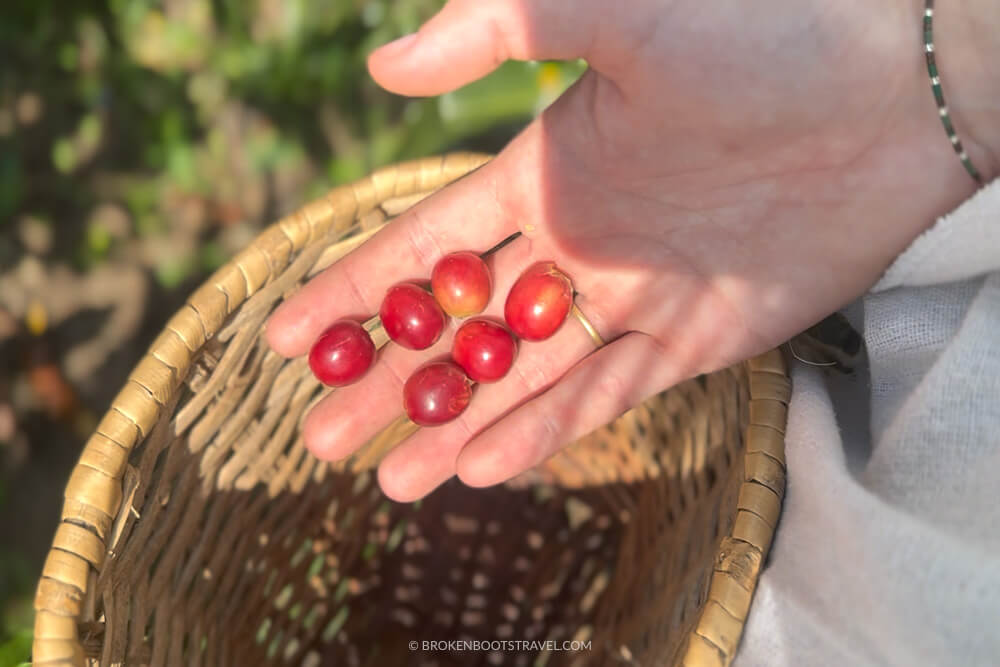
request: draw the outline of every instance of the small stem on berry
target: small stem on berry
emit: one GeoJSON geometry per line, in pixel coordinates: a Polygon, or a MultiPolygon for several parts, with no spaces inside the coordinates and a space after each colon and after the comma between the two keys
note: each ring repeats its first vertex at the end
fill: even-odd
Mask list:
{"type": "Polygon", "coordinates": [[[521,232],[516,232],[491,248],[481,254],[480,257],[484,259],[505,247],[521,236],[521,232]]]}

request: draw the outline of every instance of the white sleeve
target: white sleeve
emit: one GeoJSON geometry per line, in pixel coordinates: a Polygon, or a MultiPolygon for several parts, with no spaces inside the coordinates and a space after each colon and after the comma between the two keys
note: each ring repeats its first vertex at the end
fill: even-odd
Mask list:
{"type": "Polygon", "coordinates": [[[860,303],[868,362],[852,376],[833,377],[795,362],[786,443],[788,482],[784,508],[768,563],[763,572],[735,663],[738,667],[800,665],[995,665],[1000,663],[1000,390],[1000,180],[989,185],[918,238],[894,263],[860,303]]]}

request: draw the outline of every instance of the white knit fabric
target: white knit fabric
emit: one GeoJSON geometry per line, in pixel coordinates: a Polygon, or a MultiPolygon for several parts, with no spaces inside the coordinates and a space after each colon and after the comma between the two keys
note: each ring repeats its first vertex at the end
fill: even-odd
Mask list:
{"type": "Polygon", "coordinates": [[[859,304],[869,363],[852,377],[828,377],[819,369],[795,364],[786,443],[788,479],[784,508],[770,556],[760,580],[735,665],[739,666],[1000,665],[1000,180],[989,185],[917,239],[859,304]]]}

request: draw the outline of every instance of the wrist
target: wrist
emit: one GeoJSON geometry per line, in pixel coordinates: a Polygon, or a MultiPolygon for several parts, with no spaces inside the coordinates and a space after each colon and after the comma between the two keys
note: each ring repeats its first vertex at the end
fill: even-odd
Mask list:
{"type": "MultiPolygon", "coordinates": [[[[984,182],[988,182],[1000,175],[1000,78],[996,75],[995,64],[1000,57],[1000,5],[993,0],[951,0],[936,7],[933,18],[935,58],[951,119],[969,157],[981,174],[984,182]]],[[[923,114],[937,123],[942,141],[947,142],[947,136],[941,126],[928,79],[926,83],[926,102],[923,114]]],[[[922,15],[924,0],[915,0],[922,15]]]]}

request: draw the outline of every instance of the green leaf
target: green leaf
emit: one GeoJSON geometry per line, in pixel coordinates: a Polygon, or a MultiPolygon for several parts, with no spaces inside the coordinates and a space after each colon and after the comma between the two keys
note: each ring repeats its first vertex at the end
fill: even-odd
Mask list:
{"type": "Polygon", "coordinates": [[[542,63],[509,61],[485,78],[438,98],[438,108],[444,126],[450,135],[457,137],[481,132],[496,124],[528,119],[537,114],[563,92],[584,71],[580,63],[542,63]]]}
{"type": "Polygon", "coordinates": [[[59,54],[58,56],[60,65],[67,70],[75,70],[78,65],[78,51],[76,45],[72,43],[65,43],[59,50],[59,54]]]}
{"type": "Polygon", "coordinates": [[[202,246],[199,252],[200,264],[202,269],[207,272],[213,272],[224,264],[228,259],[227,253],[217,241],[209,241],[202,246]]]}
{"type": "Polygon", "coordinates": [[[167,172],[171,180],[183,189],[190,191],[195,190],[198,182],[194,148],[187,144],[177,143],[170,148],[167,153],[167,172]]]}
{"type": "Polygon", "coordinates": [[[63,138],[56,141],[53,147],[52,156],[53,163],[60,172],[67,173],[71,171],[76,165],[76,152],[70,140],[63,138]]]}
{"type": "Polygon", "coordinates": [[[110,248],[112,239],[110,233],[104,225],[98,224],[90,224],[87,230],[87,246],[88,250],[93,257],[103,257],[110,248]]]}
{"type": "Polygon", "coordinates": [[[192,258],[173,258],[160,263],[155,270],[155,276],[158,283],[169,290],[177,287],[193,273],[195,267],[192,258]]]}
{"type": "Polygon", "coordinates": [[[27,629],[19,631],[0,645],[0,666],[7,665],[13,665],[30,664],[27,662],[30,657],[32,640],[32,632],[27,629]]]}

